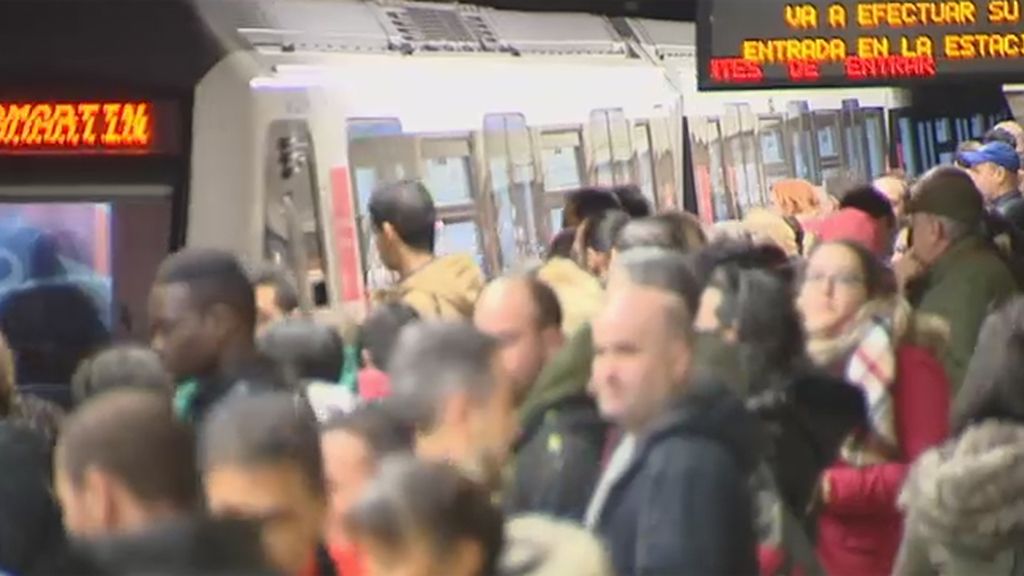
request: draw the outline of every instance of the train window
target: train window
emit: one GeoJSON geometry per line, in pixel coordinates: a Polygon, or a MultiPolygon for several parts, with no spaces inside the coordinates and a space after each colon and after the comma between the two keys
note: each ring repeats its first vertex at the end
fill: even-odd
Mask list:
{"type": "Polygon", "coordinates": [[[542,249],[539,243],[533,198],[536,178],[530,144],[530,137],[524,115],[519,114],[496,114],[484,116],[484,136],[492,194],[496,202],[497,222],[497,231],[503,269],[507,269],[523,258],[539,255],[542,249]]]}
{"type": "Polygon", "coordinates": [[[266,191],[264,245],[267,260],[289,262],[300,278],[300,284],[309,290],[308,295],[311,301],[315,292],[327,292],[324,251],[324,230],[320,213],[319,190],[316,175],[315,147],[308,124],[304,120],[283,119],[270,122],[266,144],[266,191]],[[305,262],[294,261],[296,256],[305,262]]]}
{"type": "Polygon", "coordinates": [[[544,132],[541,137],[544,174],[544,188],[546,192],[563,191],[581,187],[583,179],[583,160],[580,142],[580,135],[578,131],[566,131],[562,132],[544,132]]]}
{"type": "Polygon", "coordinates": [[[650,126],[646,123],[640,123],[634,126],[634,135],[635,155],[637,170],[637,184],[644,195],[652,204],[656,204],[655,197],[654,166],[653,162],[651,133],[650,126]]]}
{"type": "Polygon", "coordinates": [[[473,220],[439,222],[436,240],[435,251],[437,255],[464,254],[468,253],[473,255],[479,266],[483,269],[487,267],[482,254],[478,247],[480,243],[478,236],[478,227],[473,220]]]}
{"type": "Polygon", "coordinates": [[[632,149],[628,124],[621,109],[593,110],[590,115],[589,134],[591,149],[593,180],[597,185],[606,185],[623,184],[632,181],[631,172],[632,149]]]}

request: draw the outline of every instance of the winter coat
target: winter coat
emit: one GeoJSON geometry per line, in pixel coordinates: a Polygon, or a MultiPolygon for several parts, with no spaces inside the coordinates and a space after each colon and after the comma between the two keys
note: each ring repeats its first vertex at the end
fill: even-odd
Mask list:
{"type": "Polygon", "coordinates": [[[556,257],[545,262],[537,271],[537,277],[550,286],[558,298],[563,314],[562,332],[568,337],[575,335],[583,325],[590,322],[603,305],[605,294],[600,282],[596,278],[570,259],[556,257]]]}
{"type": "Polygon", "coordinates": [[[415,309],[423,319],[460,320],[472,318],[476,300],[485,283],[483,273],[473,258],[465,254],[455,254],[436,258],[401,281],[392,296],[397,296],[401,301],[415,309]]]}
{"type": "Polygon", "coordinates": [[[761,456],[758,450],[759,425],[740,402],[725,386],[706,381],[693,383],[636,442],[635,449],[609,489],[606,499],[596,512],[596,531],[609,547],[618,576],[752,575],[758,573],[752,506],[749,480],[761,456]]]}
{"type": "Polygon", "coordinates": [[[997,198],[992,204],[992,209],[1019,231],[1024,232],[1024,196],[1020,192],[1014,191],[997,198]]]}
{"type": "Polygon", "coordinates": [[[60,510],[52,494],[50,478],[50,462],[48,444],[33,431],[7,422],[0,422],[0,492],[0,570],[16,574],[23,574],[63,545],[63,536],[60,510]]]}
{"type": "Polygon", "coordinates": [[[599,541],[591,534],[574,523],[555,520],[544,516],[533,514],[509,518],[505,526],[505,548],[499,562],[498,576],[613,576],[610,559],[599,541]]]}
{"type": "Polygon", "coordinates": [[[116,576],[131,576],[146,574],[166,576],[213,575],[233,576],[243,574],[255,576],[275,574],[264,559],[258,524],[240,520],[213,520],[188,517],[165,522],[130,534],[104,537],[78,542],[48,565],[41,567],[37,573],[55,576],[79,576],[86,573],[116,576]]]}
{"type": "Polygon", "coordinates": [[[954,396],[962,384],[968,363],[971,359],[982,323],[989,313],[1019,289],[1013,275],[996,250],[980,237],[968,237],[953,245],[922,277],[911,282],[907,289],[907,297],[917,312],[939,317],[946,322],[950,338],[949,345],[939,358],[945,368],[954,396]]]}
{"type": "Polygon", "coordinates": [[[907,513],[904,537],[894,571],[895,576],[969,575],[974,576],[1003,576],[1024,574],[1024,425],[991,419],[971,426],[958,438],[923,455],[913,468],[900,499],[900,505],[907,513]]]}
{"type": "Polygon", "coordinates": [[[576,521],[582,520],[595,485],[601,473],[601,461],[607,430],[594,402],[586,391],[593,354],[591,331],[589,325],[583,327],[545,367],[520,410],[520,436],[515,445],[514,480],[506,495],[506,509],[511,513],[537,512],[576,521]]]}
{"type": "Polygon", "coordinates": [[[819,513],[817,539],[818,554],[831,576],[881,576],[890,574],[901,536],[901,517],[896,508],[897,494],[906,476],[909,464],[927,449],[943,441],[948,433],[950,399],[949,386],[942,367],[927,348],[905,343],[897,349],[897,380],[892,390],[896,427],[902,459],[887,463],[858,468],[837,462],[824,472],[829,486],[829,497],[819,513]]]}

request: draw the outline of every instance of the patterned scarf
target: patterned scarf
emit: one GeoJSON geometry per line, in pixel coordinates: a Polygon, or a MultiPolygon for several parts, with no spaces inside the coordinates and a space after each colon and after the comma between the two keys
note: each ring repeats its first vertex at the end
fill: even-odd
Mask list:
{"type": "Polygon", "coordinates": [[[851,324],[852,328],[835,338],[822,338],[811,335],[808,350],[811,359],[820,367],[841,373],[848,383],[859,387],[864,392],[871,429],[852,434],[843,445],[840,456],[848,463],[860,467],[892,461],[899,457],[899,445],[896,431],[892,392],[892,387],[896,380],[896,360],[892,304],[887,302],[871,302],[864,306],[858,316],[851,324]]]}

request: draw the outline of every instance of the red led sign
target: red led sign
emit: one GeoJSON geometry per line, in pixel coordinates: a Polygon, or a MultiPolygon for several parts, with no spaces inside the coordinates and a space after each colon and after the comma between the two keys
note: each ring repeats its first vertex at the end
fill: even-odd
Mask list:
{"type": "Polygon", "coordinates": [[[122,101],[98,100],[94,101],[0,102],[0,154],[39,153],[140,153],[145,154],[153,151],[157,126],[152,103],[147,101],[122,101]]]}

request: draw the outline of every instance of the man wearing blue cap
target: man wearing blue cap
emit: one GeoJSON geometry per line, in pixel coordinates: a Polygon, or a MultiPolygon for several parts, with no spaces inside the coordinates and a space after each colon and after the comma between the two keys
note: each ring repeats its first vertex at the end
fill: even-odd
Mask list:
{"type": "Polygon", "coordinates": [[[978,149],[961,153],[958,159],[963,166],[967,167],[968,171],[978,188],[982,193],[989,208],[1020,231],[1024,231],[1024,198],[1019,189],[1019,173],[1021,166],[1020,157],[1012,146],[1002,141],[991,141],[978,149]]]}

